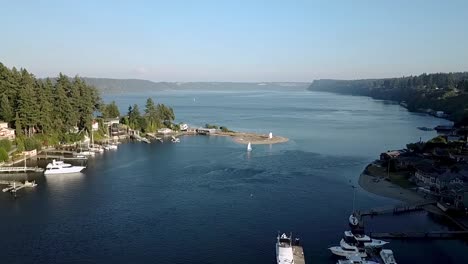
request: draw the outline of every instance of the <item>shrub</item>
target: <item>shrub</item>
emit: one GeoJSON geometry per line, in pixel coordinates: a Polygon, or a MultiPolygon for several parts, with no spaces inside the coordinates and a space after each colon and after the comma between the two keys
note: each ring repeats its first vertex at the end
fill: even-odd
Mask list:
{"type": "Polygon", "coordinates": [[[11,149],[11,142],[9,140],[5,139],[1,140],[0,141],[0,147],[4,149],[5,151],[9,152],[11,149]]]}
{"type": "Polygon", "coordinates": [[[42,148],[42,144],[38,139],[34,138],[26,138],[24,141],[24,149],[27,151],[33,150],[35,149],[40,150],[42,148]]]}
{"type": "Polygon", "coordinates": [[[5,162],[9,160],[8,152],[2,147],[0,147],[0,162],[5,162]]]}

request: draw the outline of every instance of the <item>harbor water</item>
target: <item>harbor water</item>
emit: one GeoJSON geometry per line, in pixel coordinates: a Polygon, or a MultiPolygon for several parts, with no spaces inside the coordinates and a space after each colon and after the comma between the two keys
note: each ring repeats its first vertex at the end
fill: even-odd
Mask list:
{"type": "MultiPolygon", "coordinates": [[[[202,126],[206,123],[222,125],[234,130],[276,134],[289,138],[287,143],[272,145],[253,145],[251,153],[246,151],[246,146],[235,143],[229,137],[197,136],[183,136],[180,143],[122,143],[118,150],[106,152],[88,160],[87,167],[82,174],[45,176],[36,174],[14,176],[2,175],[2,179],[23,179],[36,180],[37,188],[21,190],[16,198],[7,193],[0,193],[0,246],[2,253],[0,263],[154,263],[163,264],[186,263],[275,263],[275,238],[278,231],[291,232],[302,239],[307,263],[336,263],[327,248],[339,244],[352,209],[352,185],[357,185],[359,175],[365,166],[386,150],[404,148],[407,143],[434,137],[434,131],[421,131],[416,127],[432,127],[449,121],[407,111],[396,104],[363,97],[338,95],[291,88],[270,90],[266,86],[256,90],[238,91],[225,87],[219,91],[185,90],[156,92],[149,94],[132,94],[104,95],[105,101],[115,100],[125,114],[129,104],[138,103],[143,110],[146,97],[151,96],[157,102],[172,106],[179,122],[185,122],[192,126],[202,126]]],[[[398,263],[468,263],[468,245],[460,241],[417,241],[391,241],[388,247],[393,250],[398,263]]],[[[381,232],[398,231],[437,231],[451,228],[425,212],[396,216],[381,216],[366,220],[369,231],[381,232]]],[[[356,208],[363,209],[399,204],[400,202],[368,193],[358,187],[356,197],[356,208]]]]}

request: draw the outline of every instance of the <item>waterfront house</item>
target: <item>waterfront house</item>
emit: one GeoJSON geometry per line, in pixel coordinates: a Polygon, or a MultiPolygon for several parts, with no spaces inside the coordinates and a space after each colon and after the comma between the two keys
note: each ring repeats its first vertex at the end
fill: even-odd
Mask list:
{"type": "Polygon", "coordinates": [[[6,122],[0,122],[0,139],[4,139],[13,140],[15,139],[15,130],[11,128],[8,127],[8,123],[6,122]]]}
{"type": "Polygon", "coordinates": [[[167,128],[162,128],[160,129],[159,130],[158,128],[157,133],[162,134],[168,134],[173,132],[171,129],[167,128]]]}
{"type": "Polygon", "coordinates": [[[394,150],[390,151],[390,150],[386,152],[380,154],[380,160],[385,161],[392,159],[395,159],[399,157],[403,154],[407,152],[407,150],[405,149],[403,150],[394,150]]]}
{"type": "Polygon", "coordinates": [[[180,123],[180,127],[179,125],[181,131],[187,131],[189,127],[188,126],[187,124],[183,123],[181,125],[180,123]]]}
{"type": "Polygon", "coordinates": [[[109,127],[110,126],[116,125],[120,124],[120,120],[117,116],[116,118],[107,118],[103,120],[103,123],[104,125],[109,127]]]}
{"type": "Polygon", "coordinates": [[[98,131],[99,129],[99,123],[95,120],[93,120],[92,123],[92,131],[98,131]]]}
{"type": "Polygon", "coordinates": [[[217,132],[217,129],[211,128],[199,128],[195,131],[197,131],[197,134],[205,135],[214,134],[217,132]]]}
{"type": "Polygon", "coordinates": [[[437,189],[450,188],[450,186],[459,185],[464,185],[465,181],[465,176],[458,173],[447,171],[445,173],[437,175],[436,180],[434,185],[437,189]]]}
{"type": "Polygon", "coordinates": [[[431,187],[435,187],[437,178],[440,174],[444,173],[445,170],[431,166],[426,165],[422,164],[417,164],[419,165],[415,165],[415,169],[414,176],[415,177],[417,181],[415,182],[420,186],[427,187],[427,186],[431,187]]]}

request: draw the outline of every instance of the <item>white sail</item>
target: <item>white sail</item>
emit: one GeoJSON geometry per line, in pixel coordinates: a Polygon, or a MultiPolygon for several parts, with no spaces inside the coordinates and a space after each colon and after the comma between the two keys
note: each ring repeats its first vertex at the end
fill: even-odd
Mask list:
{"type": "Polygon", "coordinates": [[[249,142],[247,146],[247,151],[252,151],[251,143],[249,142]]]}
{"type": "Polygon", "coordinates": [[[273,135],[271,131],[269,134],[269,139],[272,139],[273,137],[273,135]]]}

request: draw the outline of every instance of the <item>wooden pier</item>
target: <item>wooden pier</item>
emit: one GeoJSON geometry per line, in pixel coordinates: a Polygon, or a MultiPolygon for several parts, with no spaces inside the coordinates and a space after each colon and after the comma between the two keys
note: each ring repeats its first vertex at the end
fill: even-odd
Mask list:
{"type": "Polygon", "coordinates": [[[0,173],[17,173],[22,172],[24,173],[29,172],[43,172],[43,169],[38,167],[0,167],[0,173]]]}
{"type": "Polygon", "coordinates": [[[359,212],[360,217],[367,216],[372,216],[386,214],[399,214],[417,211],[421,211],[426,209],[424,208],[429,205],[433,205],[437,203],[435,202],[429,201],[431,202],[424,202],[412,204],[399,205],[390,207],[377,208],[366,211],[359,212]]]}
{"type": "MultiPolygon", "coordinates": [[[[38,158],[36,159],[53,160],[51,159],[60,160],[64,160],[62,161],[69,160],[78,160],[76,161],[83,160],[87,160],[87,157],[79,157],[77,156],[69,157],[58,155],[41,154],[36,156],[38,158]]],[[[80,154],[78,153],[77,153],[78,155],[80,154]]]]}
{"type": "Polygon", "coordinates": [[[303,248],[302,246],[294,245],[293,248],[293,256],[294,264],[305,264],[305,259],[304,255],[303,248]]]}
{"type": "Polygon", "coordinates": [[[2,180],[1,179],[0,184],[4,184],[9,186],[3,189],[2,188],[2,192],[10,192],[16,194],[17,191],[27,187],[32,188],[37,186],[38,185],[34,182],[36,181],[31,182],[25,181],[25,183],[20,182],[16,181],[6,181],[2,180]]]}
{"type": "Polygon", "coordinates": [[[468,231],[437,231],[435,232],[389,232],[385,233],[373,232],[370,233],[370,237],[374,238],[387,239],[459,239],[468,238],[468,231]]]}

